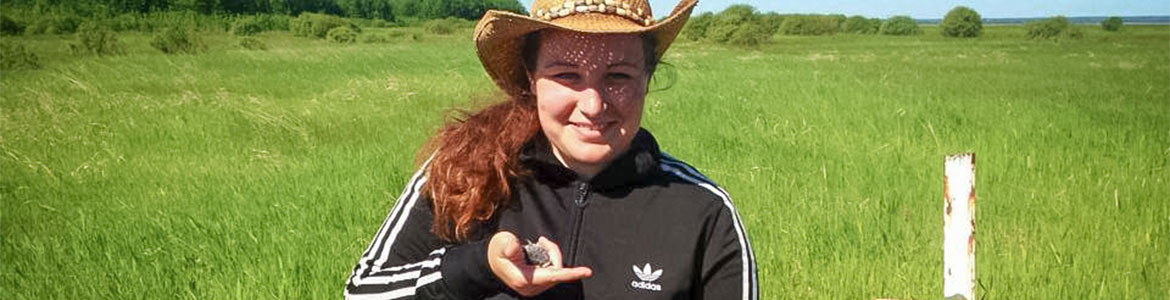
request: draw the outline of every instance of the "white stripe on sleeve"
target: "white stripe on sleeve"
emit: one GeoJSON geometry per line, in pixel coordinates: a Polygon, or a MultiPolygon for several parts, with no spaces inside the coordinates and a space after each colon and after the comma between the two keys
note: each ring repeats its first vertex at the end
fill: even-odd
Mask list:
{"type": "Polygon", "coordinates": [[[741,249],[741,253],[743,289],[742,294],[744,299],[758,299],[758,291],[754,257],[744,229],[737,212],[728,194],[723,189],[719,187],[692,167],[662,152],[663,157],[661,167],[665,171],[676,175],[683,179],[706,189],[722,199],[724,205],[731,212],[733,223],[741,249]]]}
{"type": "Polygon", "coordinates": [[[421,197],[423,186],[427,180],[425,170],[430,161],[429,159],[412,177],[384,223],[379,229],[370,245],[363,254],[349,279],[349,285],[358,288],[365,287],[388,291],[366,294],[351,293],[349,286],[344,292],[346,299],[395,299],[414,295],[416,289],[442,279],[438,268],[446,249],[442,248],[432,251],[425,260],[396,266],[384,266],[390,257],[390,250],[395,244],[396,239],[408,220],[412,210],[421,197]]]}
{"type": "Polygon", "coordinates": [[[383,242],[393,238],[387,236],[389,230],[396,224],[402,223],[401,216],[409,211],[414,206],[410,199],[414,199],[416,195],[420,193],[421,183],[425,182],[424,172],[426,165],[425,165],[413,175],[403,192],[396,201],[395,205],[388,216],[386,220],[375,235],[368,248],[359,261],[359,265],[355,270],[354,275],[363,276],[372,270],[371,269],[375,260],[375,256],[379,256],[384,249],[390,247],[383,247],[383,242]],[[361,269],[363,272],[358,273],[356,269],[361,269]]]}

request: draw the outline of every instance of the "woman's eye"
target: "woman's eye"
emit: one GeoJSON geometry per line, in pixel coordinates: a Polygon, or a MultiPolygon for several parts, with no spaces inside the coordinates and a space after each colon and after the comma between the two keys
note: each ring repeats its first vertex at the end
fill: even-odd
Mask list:
{"type": "Polygon", "coordinates": [[[576,73],[567,72],[565,73],[558,73],[553,75],[554,78],[561,80],[576,80],[580,78],[580,75],[576,73]]]}
{"type": "Polygon", "coordinates": [[[632,77],[631,75],[624,73],[611,73],[607,74],[608,79],[623,80],[631,79],[632,77]]]}

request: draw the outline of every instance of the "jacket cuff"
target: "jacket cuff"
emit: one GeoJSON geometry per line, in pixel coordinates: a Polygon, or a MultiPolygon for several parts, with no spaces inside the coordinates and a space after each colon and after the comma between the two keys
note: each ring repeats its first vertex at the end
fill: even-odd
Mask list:
{"type": "Polygon", "coordinates": [[[487,261],[487,250],[488,240],[485,239],[451,247],[446,252],[443,259],[443,263],[438,267],[447,289],[456,295],[458,299],[479,299],[497,293],[502,285],[491,271],[487,261]]]}

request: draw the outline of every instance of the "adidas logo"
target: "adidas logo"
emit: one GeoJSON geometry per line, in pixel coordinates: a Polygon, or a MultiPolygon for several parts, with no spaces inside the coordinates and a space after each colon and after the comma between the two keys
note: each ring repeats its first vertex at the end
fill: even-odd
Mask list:
{"type": "Polygon", "coordinates": [[[637,265],[632,266],[633,271],[637,278],[642,281],[635,280],[630,283],[633,288],[654,291],[661,291],[661,285],[652,283],[661,277],[663,270],[661,269],[657,270],[653,270],[648,262],[641,269],[637,265]]]}

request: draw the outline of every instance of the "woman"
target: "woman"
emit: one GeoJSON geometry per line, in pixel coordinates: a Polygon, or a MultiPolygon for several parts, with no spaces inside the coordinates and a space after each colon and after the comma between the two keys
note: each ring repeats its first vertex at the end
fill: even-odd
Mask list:
{"type": "Polygon", "coordinates": [[[526,298],[553,299],[756,299],[754,259],[745,233],[727,194],[688,165],[661,152],[650,132],[640,128],[644,97],[655,66],[688,17],[696,1],[683,0],[668,18],[656,23],[645,0],[535,0],[532,18],[498,11],[487,12],[474,31],[478,52],[485,69],[509,98],[443,128],[424,152],[431,157],[414,177],[348,279],[345,296],[352,299],[503,299],[526,298]]]}

